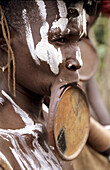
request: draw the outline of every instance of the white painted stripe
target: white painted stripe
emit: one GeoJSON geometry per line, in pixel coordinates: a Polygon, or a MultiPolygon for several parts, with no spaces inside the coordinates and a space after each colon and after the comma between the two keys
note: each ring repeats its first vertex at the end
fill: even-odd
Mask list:
{"type": "Polygon", "coordinates": [[[34,42],[32,34],[31,27],[29,23],[29,18],[28,20],[26,9],[23,10],[22,15],[24,20],[26,32],[26,38],[28,47],[30,51],[32,57],[36,63],[36,64],[40,64],[40,60],[43,61],[47,62],[47,64],[49,64],[51,70],[54,74],[58,74],[59,72],[59,64],[62,63],[62,54],[60,48],[58,48],[58,50],[51,44],[48,41],[48,37],[49,25],[47,21],[46,23],[46,18],[47,14],[46,11],[46,7],[45,3],[41,0],[41,2],[37,1],[39,0],[34,0],[36,1],[40,11],[40,15],[43,21],[43,24],[40,29],[41,39],[41,41],[36,45],[36,49],[34,46],[34,42]],[[43,6],[43,7],[41,6],[42,4],[43,6]]]}
{"type": "Polygon", "coordinates": [[[1,96],[0,99],[0,104],[2,104],[3,106],[4,100],[1,96]]]}
{"type": "MultiPolygon", "coordinates": [[[[3,163],[4,160],[4,166],[6,162],[7,166],[8,165],[10,170],[14,170],[13,169],[9,162],[3,154],[1,151],[0,154],[1,163],[3,163]]],[[[1,167],[0,169],[2,169],[1,167]]],[[[1,165],[2,167],[2,164],[1,165]]],[[[3,167],[3,169],[4,169],[4,168],[3,167]]]]}
{"type": "Polygon", "coordinates": [[[81,56],[81,52],[79,47],[78,50],[76,52],[76,58],[80,64],[82,66],[83,66],[83,62],[81,56]]]}
{"type": "Polygon", "coordinates": [[[34,42],[32,34],[31,27],[29,23],[28,17],[27,16],[27,12],[25,8],[22,12],[22,15],[25,25],[26,38],[28,46],[29,49],[32,57],[36,64],[40,64],[40,62],[36,56],[35,51],[34,42]]]}
{"type": "Polygon", "coordinates": [[[82,15],[84,16],[81,16],[82,18],[80,22],[82,22],[83,26],[83,31],[80,36],[80,38],[85,34],[86,36],[87,32],[87,24],[86,26],[87,22],[86,17],[86,13],[84,9],[83,10],[83,14],[82,15]]]}
{"type": "Polygon", "coordinates": [[[46,6],[43,0],[35,0],[35,2],[36,2],[38,6],[40,11],[40,15],[43,21],[46,21],[47,14],[46,10],[46,6]]]}
{"type": "Polygon", "coordinates": [[[49,109],[43,102],[42,106],[43,110],[47,113],[49,113],[49,109]]]}
{"type": "Polygon", "coordinates": [[[57,0],[57,4],[59,12],[60,17],[62,18],[66,18],[67,16],[67,8],[65,2],[60,0],[57,0]]]}

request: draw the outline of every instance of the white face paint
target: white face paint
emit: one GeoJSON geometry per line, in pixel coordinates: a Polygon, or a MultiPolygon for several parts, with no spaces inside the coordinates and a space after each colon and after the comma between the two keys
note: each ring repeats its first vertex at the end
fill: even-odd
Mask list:
{"type": "Polygon", "coordinates": [[[25,24],[26,38],[28,47],[30,51],[32,57],[36,63],[36,64],[40,64],[40,62],[36,56],[35,51],[34,42],[31,29],[28,19],[27,15],[26,17],[27,12],[25,8],[22,12],[22,16],[25,24]]]}
{"type": "Polygon", "coordinates": [[[67,8],[65,2],[60,0],[57,0],[58,10],[59,8],[59,14],[61,18],[66,18],[67,16],[67,8]]]}
{"type": "Polygon", "coordinates": [[[57,28],[60,28],[61,32],[63,33],[66,29],[68,23],[68,19],[66,18],[61,18],[57,21],[54,21],[52,24],[51,30],[53,30],[57,28]]]}
{"type": "Polygon", "coordinates": [[[80,33],[80,38],[85,34],[87,34],[87,28],[86,24],[87,22],[86,17],[86,13],[84,9],[83,10],[83,14],[81,15],[80,13],[79,19],[78,23],[79,21],[79,28],[82,23],[83,26],[83,32],[80,33]]]}
{"type": "Polygon", "coordinates": [[[54,74],[58,74],[59,72],[59,64],[62,63],[62,54],[60,48],[58,48],[58,50],[51,44],[48,41],[48,37],[49,25],[46,21],[47,14],[46,12],[46,8],[45,4],[43,0],[35,0],[39,8],[41,18],[43,22],[43,24],[40,29],[41,39],[41,40],[36,46],[36,48],[34,48],[34,42],[31,29],[28,18],[26,14],[26,10],[24,9],[22,13],[22,16],[24,20],[26,32],[26,38],[29,49],[33,59],[34,59],[37,64],[39,64],[41,59],[41,61],[43,61],[47,62],[49,65],[51,70],[54,74]]]}
{"type": "Polygon", "coordinates": [[[60,0],[57,0],[57,4],[59,12],[59,15],[60,17],[58,21],[55,20],[52,25],[51,30],[53,30],[57,28],[60,28],[61,32],[63,33],[66,29],[68,23],[68,19],[66,18],[67,16],[67,8],[65,2],[60,0]]]}
{"type": "Polygon", "coordinates": [[[79,47],[78,50],[76,52],[76,58],[81,66],[83,66],[83,62],[81,56],[81,52],[79,47]]]}

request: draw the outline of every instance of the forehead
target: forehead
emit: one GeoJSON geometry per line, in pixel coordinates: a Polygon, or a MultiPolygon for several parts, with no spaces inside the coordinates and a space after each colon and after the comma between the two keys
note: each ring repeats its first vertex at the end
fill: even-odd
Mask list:
{"type": "MultiPolygon", "coordinates": [[[[35,22],[36,21],[41,20],[41,14],[40,16],[41,11],[45,16],[45,12],[48,19],[49,18],[56,16],[54,15],[59,15],[58,5],[57,4],[57,0],[26,0],[28,1],[24,0],[15,0],[13,4],[13,0],[9,0],[9,1],[2,3],[1,2],[2,7],[4,10],[5,16],[6,16],[9,23],[11,23],[12,26],[15,26],[23,24],[22,17],[22,12],[25,8],[26,9],[29,19],[30,20],[35,22]],[[42,8],[42,11],[41,10],[42,8]]],[[[61,3],[61,0],[60,1],[61,3]]]]}

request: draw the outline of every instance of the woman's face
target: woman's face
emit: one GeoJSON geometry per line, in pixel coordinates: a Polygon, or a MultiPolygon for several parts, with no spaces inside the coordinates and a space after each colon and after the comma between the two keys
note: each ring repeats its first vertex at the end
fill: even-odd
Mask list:
{"type": "Polygon", "coordinates": [[[22,32],[18,33],[19,32],[14,32],[12,39],[12,46],[14,51],[16,63],[16,82],[30,90],[39,94],[44,94],[49,95],[51,86],[54,82],[57,77],[62,71],[65,67],[69,72],[74,72],[81,67],[82,63],[81,55],[80,50],[77,43],[86,33],[86,16],[85,11],[83,8],[83,4],[82,2],[74,4],[71,4],[68,9],[65,2],[60,0],[58,1],[52,1],[34,0],[36,1],[31,3],[33,7],[31,11],[27,10],[26,8],[22,9],[22,14],[21,19],[22,23],[22,32]]]}

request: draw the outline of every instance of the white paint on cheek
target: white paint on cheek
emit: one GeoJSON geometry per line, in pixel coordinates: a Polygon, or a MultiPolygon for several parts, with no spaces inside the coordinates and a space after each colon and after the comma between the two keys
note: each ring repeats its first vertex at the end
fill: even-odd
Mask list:
{"type": "Polygon", "coordinates": [[[46,16],[47,16],[45,3],[44,2],[43,0],[35,0],[39,8],[41,18],[43,22],[43,24],[40,30],[41,37],[41,41],[36,45],[36,49],[34,46],[34,42],[32,34],[31,27],[29,23],[28,17],[27,16],[26,9],[23,10],[22,14],[25,25],[26,33],[26,38],[28,47],[30,51],[32,57],[36,63],[36,64],[40,64],[40,60],[47,62],[49,65],[51,70],[54,74],[58,74],[59,72],[59,64],[62,63],[62,54],[60,48],[58,50],[52,45],[48,42],[48,37],[49,25],[46,21],[46,16]]]}
{"type": "Polygon", "coordinates": [[[60,0],[57,0],[57,5],[59,10],[59,14],[61,18],[66,18],[67,16],[67,8],[65,2],[60,0]]]}
{"type": "Polygon", "coordinates": [[[22,15],[25,25],[26,38],[28,47],[30,51],[32,57],[36,63],[36,64],[40,64],[40,62],[36,56],[35,52],[34,43],[34,42],[31,29],[27,15],[27,12],[25,8],[22,12],[22,15]]]}
{"type": "Polygon", "coordinates": [[[81,56],[81,52],[79,47],[78,50],[76,52],[76,58],[80,64],[82,66],[83,66],[83,62],[81,56]]]}
{"type": "Polygon", "coordinates": [[[66,18],[61,18],[57,21],[54,21],[51,28],[53,30],[57,28],[60,28],[61,32],[64,32],[66,29],[68,23],[68,19],[66,18]]]}
{"type": "Polygon", "coordinates": [[[41,41],[36,45],[36,49],[35,52],[37,56],[40,60],[45,61],[49,64],[51,70],[54,74],[58,74],[59,72],[59,64],[62,63],[62,54],[60,48],[58,48],[58,50],[51,44],[48,42],[48,37],[49,25],[46,21],[46,15],[47,17],[46,11],[46,7],[43,1],[42,0],[39,4],[39,1],[37,0],[36,1],[39,8],[41,17],[43,21],[43,25],[41,27],[40,31],[41,37],[41,41]]]}
{"type": "Polygon", "coordinates": [[[48,42],[48,38],[47,34],[48,32],[49,26],[47,22],[45,22],[41,28],[40,31],[42,40],[41,38],[41,40],[36,46],[36,54],[40,60],[45,61],[50,65],[50,67],[51,71],[55,74],[58,74],[59,72],[59,67],[58,67],[61,62],[62,64],[62,54],[60,48],[58,48],[58,50],[51,44],[48,42]]]}

